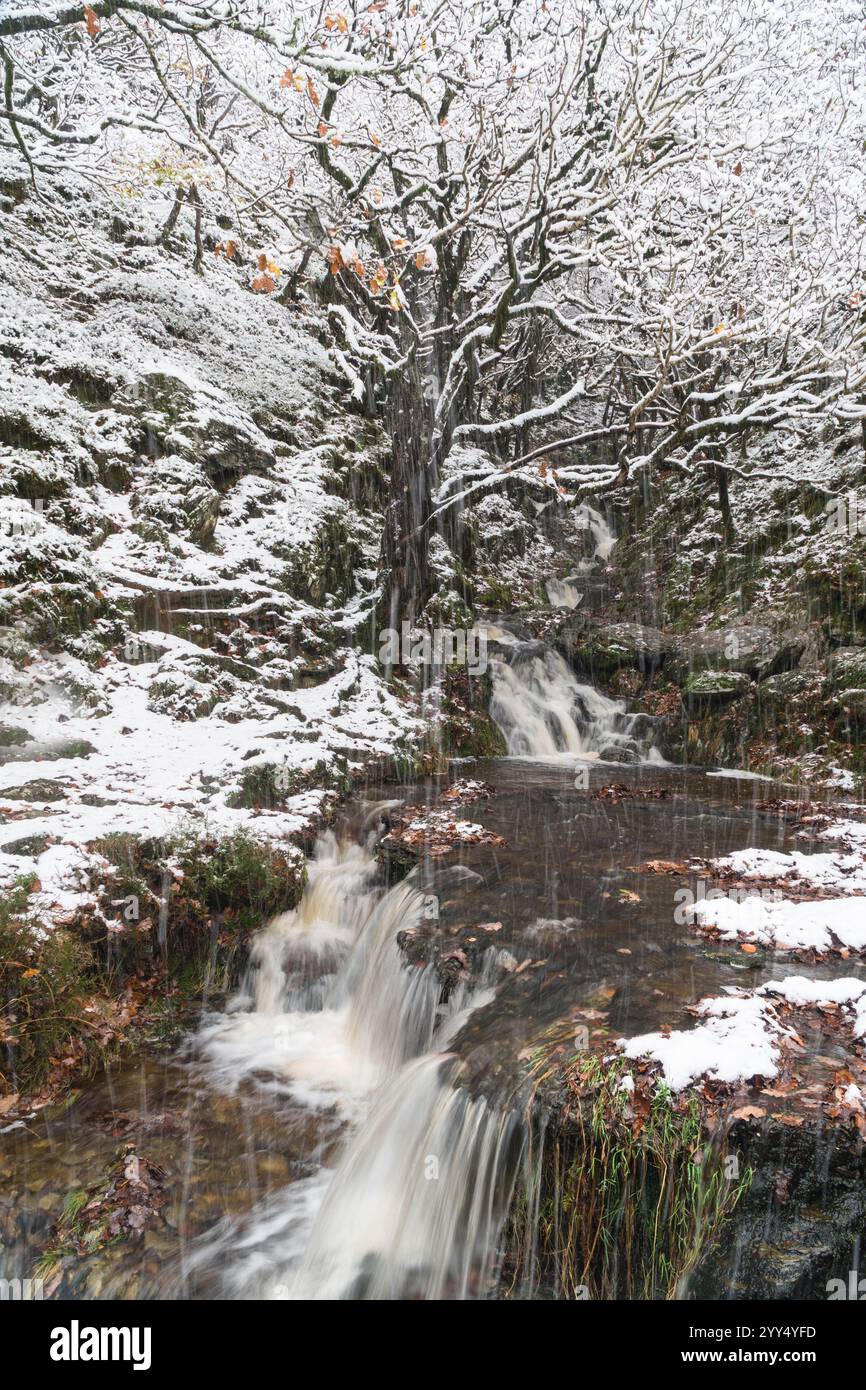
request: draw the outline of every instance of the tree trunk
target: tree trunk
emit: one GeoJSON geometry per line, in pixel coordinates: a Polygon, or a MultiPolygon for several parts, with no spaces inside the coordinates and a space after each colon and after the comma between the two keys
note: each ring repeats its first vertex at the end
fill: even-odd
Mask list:
{"type": "Polygon", "coordinates": [[[431,595],[432,587],[428,560],[429,526],[436,467],[431,440],[429,403],[425,400],[422,380],[416,364],[411,358],[405,370],[390,383],[386,411],[386,425],[391,439],[392,455],[389,503],[386,512],[381,555],[383,591],[380,615],[387,626],[399,630],[401,622],[415,622],[431,595]]]}

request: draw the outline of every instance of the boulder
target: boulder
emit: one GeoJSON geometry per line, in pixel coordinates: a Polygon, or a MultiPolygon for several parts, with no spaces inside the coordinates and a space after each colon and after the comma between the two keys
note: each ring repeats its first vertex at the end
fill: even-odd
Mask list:
{"type": "Polygon", "coordinates": [[[789,629],[779,631],[770,627],[737,621],[722,629],[690,633],[676,640],[672,660],[668,667],[678,680],[686,682],[690,674],[699,671],[730,671],[743,673],[753,679],[763,680],[773,675],[796,667],[806,647],[806,634],[789,629]]]}
{"type": "Polygon", "coordinates": [[[853,647],[844,647],[833,652],[828,661],[828,673],[825,683],[825,688],[828,693],[866,688],[866,649],[853,647]]]}
{"type": "Polygon", "coordinates": [[[749,676],[739,671],[702,670],[691,674],[685,681],[683,692],[685,701],[690,712],[699,714],[728,704],[746,694],[752,684],[749,676]]]}
{"type": "Polygon", "coordinates": [[[854,687],[835,692],[827,701],[827,706],[831,711],[854,717],[859,720],[866,718],[866,688],[858,688],[854,687]]]}
{"type": "Polygon", "coordinates": [[[561,627],[555,639],[555,645],[577,670],[585,672],[593,679],[605,680],[620,669],[633,669],[648,675],[662,665],[671,649],[671,639],[658,629],[637,623],[626,622],[601,625],[578,621],[561,627]]]}

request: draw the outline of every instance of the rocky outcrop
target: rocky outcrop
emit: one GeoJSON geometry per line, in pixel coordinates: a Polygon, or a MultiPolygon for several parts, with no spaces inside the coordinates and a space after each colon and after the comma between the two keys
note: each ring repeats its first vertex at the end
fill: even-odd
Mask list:
{"type": "Polygon", "coordinates": [[[751,682],[747,674],[738,671],[705,669],[692,674],[687,677],[683,687],[684,700],[689,711],[699,713],[727,704],[739,698],[749,690],[751,682]]]}
{"type": "Polygon", "coordinates": [[[673,648],[672,638],[658,629],[637,623],[622,622],[609,624],[582,617],[578,617],[561,625],[554,638],[554,645],[577,670],[602,683],[621,669],[635,670],[648,677],[661,667],[673,648]]]}
{"type": "Polygon", "coordinates": [[[756,680],[763,680],[773,675],[796,667],[806,647],[806,635],[789,629],[780,631],[770,627],[737,621],[722,629],[692,632],[672,641],[672,658],[668,663],[668,672],[675,680],[686,680],[691,673],[700,671],[737,672],[756,680]]]}

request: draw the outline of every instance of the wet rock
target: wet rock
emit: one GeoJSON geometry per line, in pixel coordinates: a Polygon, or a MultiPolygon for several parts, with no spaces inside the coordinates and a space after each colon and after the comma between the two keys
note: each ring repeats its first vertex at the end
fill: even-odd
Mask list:
{"type": "Polygon", "coordinates": [[[740,1149],[742,1163],[751,1169],[752,1181],[718,1247],[702,1263],[690,1287],[690,1297],[719,1297],[718,1289],[725,1288],[729,1296],[758,1299],[828,1299],[833,1277],[847,1280],[851,1266],[851,1250],[866,1217],[863,1146],[855,1129],[836,1128],[829,1134],[823,1134],[819,1125],[793,1128],[784,1125],[756,1126],[738,1123],[731,1137],[740,1149]],[[780,1191],[779,1174],[784,1174],[784,1184],[780,1191]]]}
{"type": "Polygon", "coordinates": [[[586,620],[580,620],[573,624],[563,625],[555,639],[555,645],[577,670],[587,673],[591,678],[604,680],[622,669],[632,669],[648,675],[661,667],[672,649],[672,639],[660,630],[643,624],[627,622],[603,625],[586,620]]]}
{"type": "Polygon", "coordinates": [[[789,630],[777,632],[769,627],[737,622],[718,630],[696,632],[677,639],[669,671],[675,678],[686,681],[691,673],[703,671],[728,671],[744,673],[754,679],[761,680],[796,667],[806,647],[806,636],[802,633],[789,630]]]}
{"type": "Polygon", "coordinates": [[[698,672],[688,677],[684,686],[684,697],[690,712],[699,713],[726,705],[744,695],[751,686],[750,678],[744,672],[709,669],[698,672]]]}

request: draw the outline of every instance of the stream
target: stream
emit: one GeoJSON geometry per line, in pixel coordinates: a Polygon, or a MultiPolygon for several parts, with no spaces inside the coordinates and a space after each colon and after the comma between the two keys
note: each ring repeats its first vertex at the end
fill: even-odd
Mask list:
{"type": "MultiPolygon", "coordinates": [[[[165,1171],[168,1195],[163,1221],[135,1246],[117,1242],[84,1259],[63,1292],[72,1297],[331,1299],[423,1299],[497,1297],[504,1294],[503,1231],[516,1187],[537,1198],[541,1116],[529,1117],[522,1078],[526,1052],[577,1008],[606,1009],[611,1028],[628,1036],[670,1024],[683,1027],[682,1006],[731,984],[752,986],[791,973],[784,961],[711,949],[674,921],[676,880],[639,869],[649,860],[716,856],[747,847],[790,848],[781,822],[755,808],[772,783],[666,764],[652,746],[652,729],[577,679],[552,650],[504,640],[493,663],[493,714],[506,736],[510,757],[453,766],[451,773],[491,785],[493,794],[453,813],[501,836],[505,844],[461,842],[446,856],[427,859],[398,882],[385,880],[375,847],[399,804],[433,806],[448,778],[380,788],[347,804],[340,825],[319,840],[300,906],[265,925],[254,942],[243,987],[221,1012],[204,1011],[197,1031],[170,1057],[146,1056],[85,1084],[75,1100],[5,1134],[0,1152],[2,1276],[30,1276],[49,1229],[69,1195],[88,1185],[126,1141],[165,1171]],[[439,944],[454,937],[455,980],[447,991],[433,961],[400,949],[433,931],[439,944]],[[659,790],[658,797],[613,802],[593,794],[609,783],[659,790]]],[[[532,1258],[515,1296],[557,1295],[533,1285],[532,1258]]]]}

